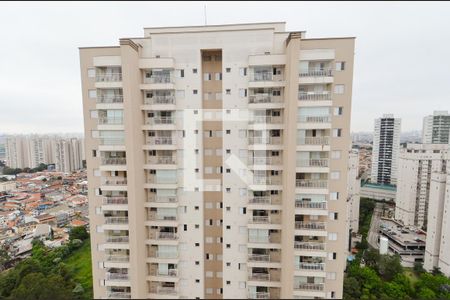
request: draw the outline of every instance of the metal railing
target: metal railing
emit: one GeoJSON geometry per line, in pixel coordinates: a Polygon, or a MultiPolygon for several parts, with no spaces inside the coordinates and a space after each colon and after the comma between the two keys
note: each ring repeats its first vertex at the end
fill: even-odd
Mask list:
{"type": "Polygon", "coordinates": [[[115,117],[99,117],[98,120],[98,124],[103,125],[122,125],[123,123],[123,118],[115,117]]]}
{"type": "Polygon", "coordinates": [[[329,145],[329,136],[326,136],[322,137],[308,137],[300,138],[298,139],[298,143],[301,145],[329,145]]]}
{"type": "Polygon", "coordinates": [[[176,140],[171,137],[148,137],[147,139],[147,143],[153,145],[174,145],[176,144],[176,140]]]}
{"type": "Polygon", "coordinates": [[[127,255],[109,255],[107,256],[106,257],[106,261],[109,262],[129,262],[129,256],[127,255]]]}
{"type": "Polygon", "coordinates": [[[304,179],[297,179],[296,182],[296,187],[305,188],[327,188],[328,184],[328,181],[326,180],[322,180],[304,179]]]}
{"type": "Polygon", "coordinates": [[[253,177],[253,184],[258,185],[281,185],[282,183],[282,178],[280,177],[253,177]]]}
{"type": "Polygon", "coordinates": [[[106,179],[102,180],[102,185],[109,186],[118,186],[127,185],[127,179],[125,178],[116,179],[108,178],[110,179],[106,179]]]}
{"type": "Polygon", "coordinates": [[[174,295],[178,293],[176,288],[174,287],[166,287],[159,286],[155,287],[151,287],[150,289],[150,293],[165,295],[174,295]]]}
{"type": "Polygon", "coordinates": [[[268,254],[248,254],[248,259],[249,261],[260,262],[270,262],[270,255],[268,254]]]}
{"type": "Polygon", "coordinates": [[[122,81],[122,73],[109,73],[107,74],[97,74],[96,77],[96,82],[115,82],[122,81]]]}
{"type": "Polygon", "coordinates": [[[329,116],[299,116],[298,119],[299,122],[312,123],[330,123],[331,121],[331,117],[329,116]]]}
{"type": "Polygon", "coordinates": [[[167,104],[175,104],[175,96],[171,95],[166,96],[158,95],[154,95],[153,97],[149,98],[144,98],[144,103],[148,105],[167,104]]]}
{"type": "Polygon", "coordinates": [[[294,289],[297,290],[322,291],[324,290],[324,284],[314,283],[299,283],[298,285],[294,286],[294,289]]]}
{"type": "Polygon", "coordinates": [[[167,125],[174,124],[175,124],[175,118],[173,117],[164,117],[160,116],[162,117],[155,117],[146,119],[146,124],[151,125],[162,125],[169,124],[167,125]]]}
{"type": "Polygon", "coordinates": [[[175,203],[178,201],[176,196],[160,196],[152,195],[154,196],[149,196],[148,201],[149,202],[166,203],[175,203]]]}
{"type": "Polygon", "coordinates": [[[144,83],[172,83],[171,76],[150,76],[152,77],[148,77],[144,78],[144,83]]]}
{"type": "Polygon", "coordinates": [[[248,278],[249,280],[262,281],[270,281],[270,274],[266,273],[251,273],[253,274],[249,274],[248,278]]]}
{"type": "Polygon", "coordinates": [[[309,263],[301,262],[297,264],[295,266],[297,270],[308,270],[319,271],[323,271],[324,269],[325,264],[323,263],[309,263]]]}
{"type": "Polygon", "coordinates": [[[296,222],[295,223],[295,228],[297,229],[316,230],[326,230],[326,223],[324,222],[306,222],[298,221],[296,222]]]}
{"type": "Polygon", "coordinates": [[[300,167],[328,167],[328,159],[312,159],[300,160],[301,159],[297,160],[297,166],[300,167]]]}
{"type": "Polygon", "coordinates": [[[300,70],[299,75],[301,77],[326,77],[333,76],[332,69],[313,69],[311,70],[300,70]]]}
{"type": "Polygon", "coordinates": [[[98,95],[97,98],[97,103],[123,103],[123,95],[98,95]]]}
{"type": "Polygon", "coordinates": [[[267,103],[278,103],[283,102],[283,100],[281,96],[272,96],[271,94],[267,93],[259,93],[261,94],[257,94],[249,95],[249,102],[250,104],[267,103]]]}
{"type": "Polygon", "coordinates": [[[158,270],[154,270],[150,272],[150,275],[153,276],[160,276],[177,277],[178,275],[178,270],[176,269],[168,269],[168,271],[167,273],[163,273],[158,270]]]}
{"type": "Polygon", "coordinates": [[[282,143],[282,137],[250,137],[248,138],[248,142],[250,145],[259,144],[264,144],[281,145],[282,143]]]}
{"type": "Polygon", "coordinates": [[[105,224],[128,224],[128,217],[105,217],[105,224]]]}
{"type": "Polygon", "coordinates": [[[101,161],[102,165],[125,165],[126,163],[126,158],[124,157],[120,157],[112,158],[102,157],[101,161]]]}
{"type": "Polygon", "coordinates": [[[282,160],[280,156],[272,156],[268,157],[250,157],[248,160],[248,164],[259,165],[266,165],[281,164],[282,162],[282,160]]]}
{"type": "Polygon", "coordinates": [[[110,197],[103,197],[103,204],[106,205],[124,205],[128,204],[128,199],[127,197],[117,196],[112,196],[110,197]]]}
{"type": "Polygon", "coordinates": [[[325,250],[325,243],[311,242],[294,242],[294,247],[295,249],[306,250],[325,250]]]}
{"type": "Polygon", "coordinates": [[[299,92],[298,95],[298,99],[300,100],[311,101],[330,100],[331,100],[331,92],[321,92],[323,93],[317,92],[299,92]]]}
{"type": "Polygon", "coordinates": [[[123,281],[127,281],[129,280],[129,276],[128,274],[114,273],[106,273],[106,280],[123,281]]]}
{"type": "Polygon", "coordinates": [[[268,216],[251,216],[250,221],[251,223],[256,224],[269,224],[270,222],[270,217],[268,216]]]}
{"type": "Polygon", "coordinates": [[[150,156],[147,161],[151,164],[176,164],[175,158],[172,156],[160,156],[156,155],[158,156],[150,156]]]}
{"type": "Polygon", "coordinates": [[[281,241],[281,236],[277,234],[278,235],[260,236],[248,236],[248,242],[251,243],[280,243],[281,241]]]}
{"type": "Polygon", "coordinates": [[[252,124],[279,124],[283,123],[283,120],[281,116],[253,116],[253,118],[251,118],[249,123],[252,124]]]}
{"type": "Polygon", "coordinates": [[[295,207],[297,208],[301,208],[318,209],[326,209],[327,207],[327,202],[320,202],[302,201],[296,201],[295,203],[295,207]]]}
{"type": "Polygon", "coordinates": [[[131,293],[129,292],[108,292],[107,294],[107,298],[110,299],[131,299],[131,293]]]}
{"type": "Polygon", "coordinates": [[[177,233],[171,232],[160,232],[156,234],[157,239],[166,240],[174,240],[178,239],[177,233]]]}
{"type": "Polygon", "coordinates": [[[129,241],[129,237],[127,236],[106,236],[106,242],[109,243],[128,243],[129,241]]]}
{"type": "Polygon", "coordinates": [[[250,76],[250,81],[254,82],[269,81],[282,81],[284,80],[284,76],[281,74],[275,75],[274,76],[272,71],[268,71],[266,72],[251,73],[250,76]]]}

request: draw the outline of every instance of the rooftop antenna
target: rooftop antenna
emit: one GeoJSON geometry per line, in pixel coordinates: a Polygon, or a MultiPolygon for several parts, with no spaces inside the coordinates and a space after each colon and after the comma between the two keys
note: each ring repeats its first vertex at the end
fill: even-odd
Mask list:
{"type": "Polygon", "coordinates": [[[206,3],[204,6],[204,13],[205,23],[205,27],[207,24],[207,18],[206,7],[206,3]]]}

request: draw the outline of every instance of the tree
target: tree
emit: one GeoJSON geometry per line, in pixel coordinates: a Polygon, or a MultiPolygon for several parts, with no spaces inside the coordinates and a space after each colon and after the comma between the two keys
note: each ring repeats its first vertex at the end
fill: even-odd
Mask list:
{"type": "Polygon", "coordinates": [[[89,238],[89,234],[84,226],[79,226],[77,227],[73,227],[70,231],[69,236],[69,240],[79,239],[79,240],[83,241],[89,238]]]}
{"type": "Polygon", "coordinates": [[[343,299],[348,300],[356,300],[361,298],[361,293],[360,284],[356,278],[352,277],[346,277],[344,280],[343,291],[344,289],[343,299]]]}
{"type": "Polygon", "coordinates": [[[430,289],[425,287],[418,292],[417,297],[419,299],[437,299],[436,294],[430,289]]]}
{"type": "Polygon", "coordinates": [[[3,271],[6,267],[6,265],[10,260],[11,259],[8,253],[4,248],[3,245],[0,249],[0,271],[3,271]]]}
{"type": "Polygon", "coordinates": [[[38,299],[43,299],[66,300],[72,299],[71,289],[65,284],[61,276],[53,274],[54,275],[46,276],[41,273],[32,273],[27,275],[22,279],[21,284],[17,288],[12,291],[11,295],[13,299],[31,300],[38,299]]]}
{"type": "Polygon", "coordinates": [[[444,274],[440,271],[440,267],[433,267],[432,272],[430,272],[434,275],[440,275],[444,274]]]}
{"type": "Polygon", "coordinates": [[[403,268],[401,265],[400,259],[399,255],[389,256],[391,255],[382,255],[379,261],[377,266],[379,275],[385,280],[388,281],[392,280],[396,275],[404,273],[403,272],[403,268]]]}
{"type": "Polygon", "coordinates": [[[363,258],[366,265],[373,268],[373,269],[377,270],[377,266],[379,262],[381,257],[379,253],[376,249],[370,248],[364,252],[363,258]]]}
{"type": "Polygon", "coordinates": [[[423,263],[421,262],[415,262],[414,265],[413,269],[416,274],[419,275],[420,275],[420,274],[425,272],[425,269],[423,267],[423,263]]]}

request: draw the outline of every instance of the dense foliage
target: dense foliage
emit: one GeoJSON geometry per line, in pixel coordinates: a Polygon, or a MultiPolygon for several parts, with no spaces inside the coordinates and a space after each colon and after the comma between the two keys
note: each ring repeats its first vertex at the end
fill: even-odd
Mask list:
{"type": "Polygon", "coordinates": [[[11,168],[7,166],[6,165],[3,169],[3,174],[6,175],[16,175],[20,173],[34,173],[43,171],[47,169],[47,165],[41,163],[38,167],[34,168],[26,168],[22,169],[18,168],[11,168]]]}
{"type": "MultiPolygon", "coordinates": [[[[80,251],[89,251],[89,241],[88,235],[84,241],[72,238],[68,244],[55,249],[50,249],[45,246],[42,241],[37,240],[33,241],[32,256],[18,263],[15,267],[0,274],[0,299],[52,299],[56,300],[61,299],[88,299],[92,298],[92,291],[83,288],[74,271],[72,266],[67,263],[73,256],[78,255],[80,251]]],[[[80,236],[80,232],[76,233],[80,236]]]]}

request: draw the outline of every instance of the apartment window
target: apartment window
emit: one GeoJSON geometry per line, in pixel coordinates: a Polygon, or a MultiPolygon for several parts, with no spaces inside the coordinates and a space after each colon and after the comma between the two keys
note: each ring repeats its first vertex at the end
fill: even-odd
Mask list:
{"type": "Polygon", "coordinates": [[[231,173],[231,169],[229,168],[227,168],[226,171],[226,173],[231,173]]]}
{"type": "Polygon", "coordinates": [[[97,97],[97,91],[94,89],[90,89],[88,92],[88,94],[89,98],[94,99],[98,98],[97,97]]]}
{"type": "Polygon", "coordinates": [[[339,150],[335,150],[331,152],[331,158],[334,159],[340,159],[341,157],[341,151],[339,150]]]}
{"type": "Polygon", "coordinates": [[[241,270],[245,270],[246,268],[246,263],[238,263],[238,269],[241,270]]]}
{"type": "Polygon", "coordinates": [[[226,281],[226,284],[229,285],[231,284],[231,281],[226,281]]]}
{"type": "Polygon", "coordinates": [[[204,73],[203,76],[204,81],[209,81],[213,78],[212,77],[211,73],[204,73]]]}
{"type": "Polygon", "coordinates": [[[194,210],[199,210],[199,206],[194,206],[194,210]]]}
{"type": "Polygon", "coordinates": [[[197,70],[198,69],[194,68],[192,70],[194,74],[197,74],[197,70]]]}
{"type": "Polygon", "coordinates": [[[218,81],[222,80],[222,73],[215,73],[215,80],[218,81]]]}
{"type": "Polygon", "coordinates": [[[336,260],[337,256],[337,253],[335,252],[329,252],[328,255],[328,260],[336,260]]]}
{"type": "Polygon", "coordinates": [[[328,279],[326,280],[336,280],[336,272],[327,272],[326,278],[328,279]]]}
{"type": "MultiPolygon", "coordinates": [[[[200,279],[196,279],[195,281],[196,283],[200,283],[200,279]]],[[[198,296],[196,299],[200,299],[198,296]]]]}
{"type": "Polygon", "coordinates": [[[195,150],[195,154],[199,154],[199,149],[195,149],[194,152],[195,150]]]}
{"type": "Polygon", "coordinates": [[[328,240],[332,241],[336,241],[337,239],[337,233],[330,233],[332,232],[328,233],[328,240]]]}
{"type": "Polygon", "coordinates": [[[227,95],[231,95],[231,89],[226,89],[226,93],[227,95]]]}
{"type": "Polygon", "coordinates": [[[231,211],[231,207],[229,206],[227,206],[226,209],[226,211],[231,211]]]}
{"type": "Polygon", "coordinates": [[[337,220],[338,218],[338,213],[336,212],[330,212],[329,215],[329,219],[332,220],[337,220]]]}
{"type": "Polygon", "coordinates": [[[231,134],[231,130],[226,130],[226,134],[231,134]]]}
{"type": "Polygon", "coordinates": [[[247,97],[247,89],[239,89],[239,96],[242,98],[247,97]]]}
{"type": "Polygon", "coordinates": [[[240,214],[246,214],[246,207],[241,207],[239,208],[240,214]]]}
{"type": "Polygon", "coordinates": [[[239,68],[239,72],[241,76],[246,76],[247,74],[247,68],[239,68]]]}
{"type": "Polygon", "coordinates": [[[185,96],[185,91],[183,90],[176,90],[175,94],[177,99],[183,99],[185,96]]]}
{"type": "Polygon", "coordinates": [[[184,224],[183,227],[184,227],[184,231],[187,231],[187,224],[184,224]]]}
{"type": "Polygon", "coordinates": [[[335,116],[339,116],[343,114],[343,107],[334,107],[334,114],[335,116]]]}
{"type": "Polygon", "coordinates": [[[330,293],[330,298],[334,299],[335,297],[335,293],[336,292],[332,291],[330,293]]]}
{"type": "Polygon", "coordinates": [[[93,171],[93,175],[97,177],[100,177],[101,175],[101,171],[98,169],[94,169],[93,171]]]}
{"type": "Polygon", "coordinates": [[[179,78],[183,78],[184,76],[184,69],[179,69],[177,70],[176,71],[176,77],[179,78]]]}
{"type": "Polygon", "coordinates": [[[231,248],[231,244],[226,244],[226,248],[231,248]]]}
{"type": "Polygon", "coordinates": [[[231,228],[230,224],[229,226],[228,224],[226,227],[227,230],[230,230],[231,228]]]}
{"type": "Polygon", "coordinates": [[[341,137],[342,135],[342,129],[333,129],[333,137],[341,137]]]}
{"type": "Polygon", "coordinates": [[[231,68],[226,68],[226,72],[229,73],[231,72],[231,68]]]}
{"type": "Polygon", "coordinates": [[[201,245],[199,243],[195,243],[195,247],[199,247],[201,245]]]}
{"type": "Polygon", "coordinates": [[[97,157],[97,150],[92,150],[92,157],[97,157]]]}
{"type": "Polygon", "coordinates": [[[230,154],[231,152],[231,150],[230,149],[226,149],[226,154],[230,154]]]}
{"type": "Polygon", "coordinates": [[[229,267],[231,266],[231,263],[230,262],[226,262],[226,266],[229,267]]]}
{"type": "Polygon", "coordinates": [[[198,110],[194,110],[193,112],[195,116],[196,115],[198,114],[198,110]]]}
{"type": "Polygon", "coordinates": [[[199,229],[200,225],[199,227],[199,224],[195,224],[195,229],[199,229]]]}
{"type": "Polygon", "coordinates": [[[89,68],[88,67],[87,72],[89,78],[94,78],[96,76],[96,72],[95,68],[89,68]]]}
{"type": "Polygon", "coordinates": [[[331,192],[330,195],[330,200],[338,200],[339,198],[339,192],[331,192]]]}
{"type": "Polygon", "coordinates": [[[272,93],[273,96],[281,96],[281,90],[273,90],[272,93]]]}
{"type": "Polygon", "coordinates": [[[345,62],[341,61],[342,62],[336,62],[336,71],[341,71],[345,70],[345,62]]]}
{"type": "Polygon", "coordinates": [[[193,92],[194,95],[198,94],[198,90],[196,89],[194,89],[193,92]]]}
{"type": "Polygon", "coordinates": [[[335,84],[334,93],[337,94],[344,94],[344,85],[342,84],[337,84],[336,86],[335,84]]]}
{"type": "Polygon", "coordinates": [[[231,188],[226,188],[226,192],[229,193],[231,192],[231,188]]]}
{"type": "Polygon", "coordinates": [[[340,171],[332,171],[330,175],[330,178],[333,180],[338,180],[340,177],[340,171]]]}

